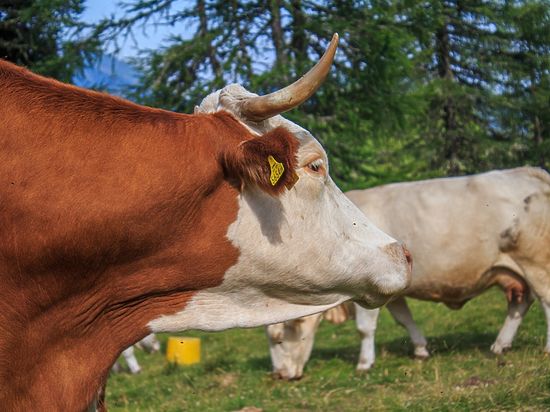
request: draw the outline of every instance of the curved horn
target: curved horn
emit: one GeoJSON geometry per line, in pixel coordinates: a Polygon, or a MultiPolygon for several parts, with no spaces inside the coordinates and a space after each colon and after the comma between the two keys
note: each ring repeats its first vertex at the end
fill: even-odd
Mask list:
{"type": "Polygon", "coordinates": [[[287,111],[297,106],[314,94],[317,89],[321,86],[330,70],[334,57],[338,43],[339,36],[335,32],[327,49],[324,54],[314,67],[313,67],[302,77],[290,85],[280,90],[263,96],[252,97],[243,101],[241,107],[241,114],[246,118],[253,121],[261,121],[287,111]]]}

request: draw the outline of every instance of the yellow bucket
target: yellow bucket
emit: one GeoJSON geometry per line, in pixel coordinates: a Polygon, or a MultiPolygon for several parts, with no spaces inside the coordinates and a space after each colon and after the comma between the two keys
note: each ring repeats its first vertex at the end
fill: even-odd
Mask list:
{"type": "Polygon", "coordinates": [[[199,363],[201,359],[200,339],[191,337],[169,337],[167,344],[166,359],[170,362],[176,363],[182,365],[189,365],[199,363]]]}

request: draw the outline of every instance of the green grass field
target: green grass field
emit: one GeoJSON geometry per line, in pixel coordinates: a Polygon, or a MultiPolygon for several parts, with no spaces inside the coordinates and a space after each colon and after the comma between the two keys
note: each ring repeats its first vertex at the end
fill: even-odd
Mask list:
{"type": "MultiPolygon", "coordinates": [[[[113,411],[233,411],[252,406],[265,411],[376,411],[380,410],[403,411],[473,411],[537,411],[550,410],[550,359],[542,354],[547,326],[539,304],[535,303],[524,320],[511,350],[501,357],[494,356],[489,349],[505,317],[506,303],[501,291],[494,290],[468,303],[461,311],[453,311],[440,304],[409,301],[415,319],[427,336],[432,356],[427,362],[411,359],[412,348],[406,332],[394,322],[386,309],[382,312],[377,333],[377,363],[369,373],[360,374],[355,371],[359,350],[359,338],[353,321],[339,326],[323,323],[317,335],[315,347],[302,380],[293,382],[275,381],[270,377],[270,360],[263,328],[212,333],[190,332],[181,335],[201,337],[203,362],[197,366],[179,367],[166,364],[162,354],[146,354],[136,351],[143,370],[139,376],[124,374],[112,375],[107,386],[107,406],[113,411]]],[[[160,335],[163,351],[167,336],[160,335]]]]}

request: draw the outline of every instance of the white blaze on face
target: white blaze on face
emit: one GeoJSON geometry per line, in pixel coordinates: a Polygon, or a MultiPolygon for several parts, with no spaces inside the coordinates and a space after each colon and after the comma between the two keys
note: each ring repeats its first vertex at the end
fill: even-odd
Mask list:
{"type": "MultiPolygon", "coordinates": [[[[254,187],[245,187],[238,197],[239,209],[237,219],[228,229],[227,236],[240,253],[237,263],[226,272],[222,285],[196,294],[184,310],[178,314],[157,319],[150,324],[153,331],[193,328],[215,330],[238,326],[254,326],[282,321],[323,311],[348,299],[356,299],[366,306],[379,306],[408,286],[411,275],[402,249],[395,240],[374,226],[360,210],[340,191],[328,175],[328,162],[325,151],[309,132],[280,116],[258,123],[242,122],[254,132],[264,133],[278,126],[285,126],[300,142],[297,173],[300,178],[293,188],[275,198],[254,187]]],[[[231,110],[242,95],[251,95],[239,86],[233,85],[206,98],[198,111],[231,110]]]]}

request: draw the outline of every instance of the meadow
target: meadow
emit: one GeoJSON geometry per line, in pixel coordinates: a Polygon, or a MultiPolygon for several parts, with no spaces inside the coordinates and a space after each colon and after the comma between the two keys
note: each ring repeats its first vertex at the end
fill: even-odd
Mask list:
{"type": "Polygon", "coordinates": [[[427,336],[432,357],[425,361],[413,360],[410,341],[404,329],[397,325],[386,310],[382,310],[377,335],[377,363],[367,374],[354,371],[359,351],[359,338],[352,320],[343,325],[321,324],[311,358],[300,381],[287,382],[271,379],[269,353],[263,328],[234,330],[217,333],[188,332],[181,336],[199,336],[202,341],[202,362],[196,366],[182,367],[167,364],[163,356],[167,335],[159,335],[162,345],[162,353],[150,354],[136,351],[143,370],[140,375],[134,376],[127,373],[111,375],[107,388],[107,400],[110,411],[237,411],[243,409],[253,412],[266,411],[511,411],[537,411],[550,410],[550,357],[544,355],[543,350],[546,333],[546,323],[538,301],[533,305],[520,328],[512,349],[503,356],[494,356],[489,349],[505,317],[506,301],[500,290],[492,290],[468,303],[458,312],[439,304],[409,300],[416,321],[427,336]]]}

